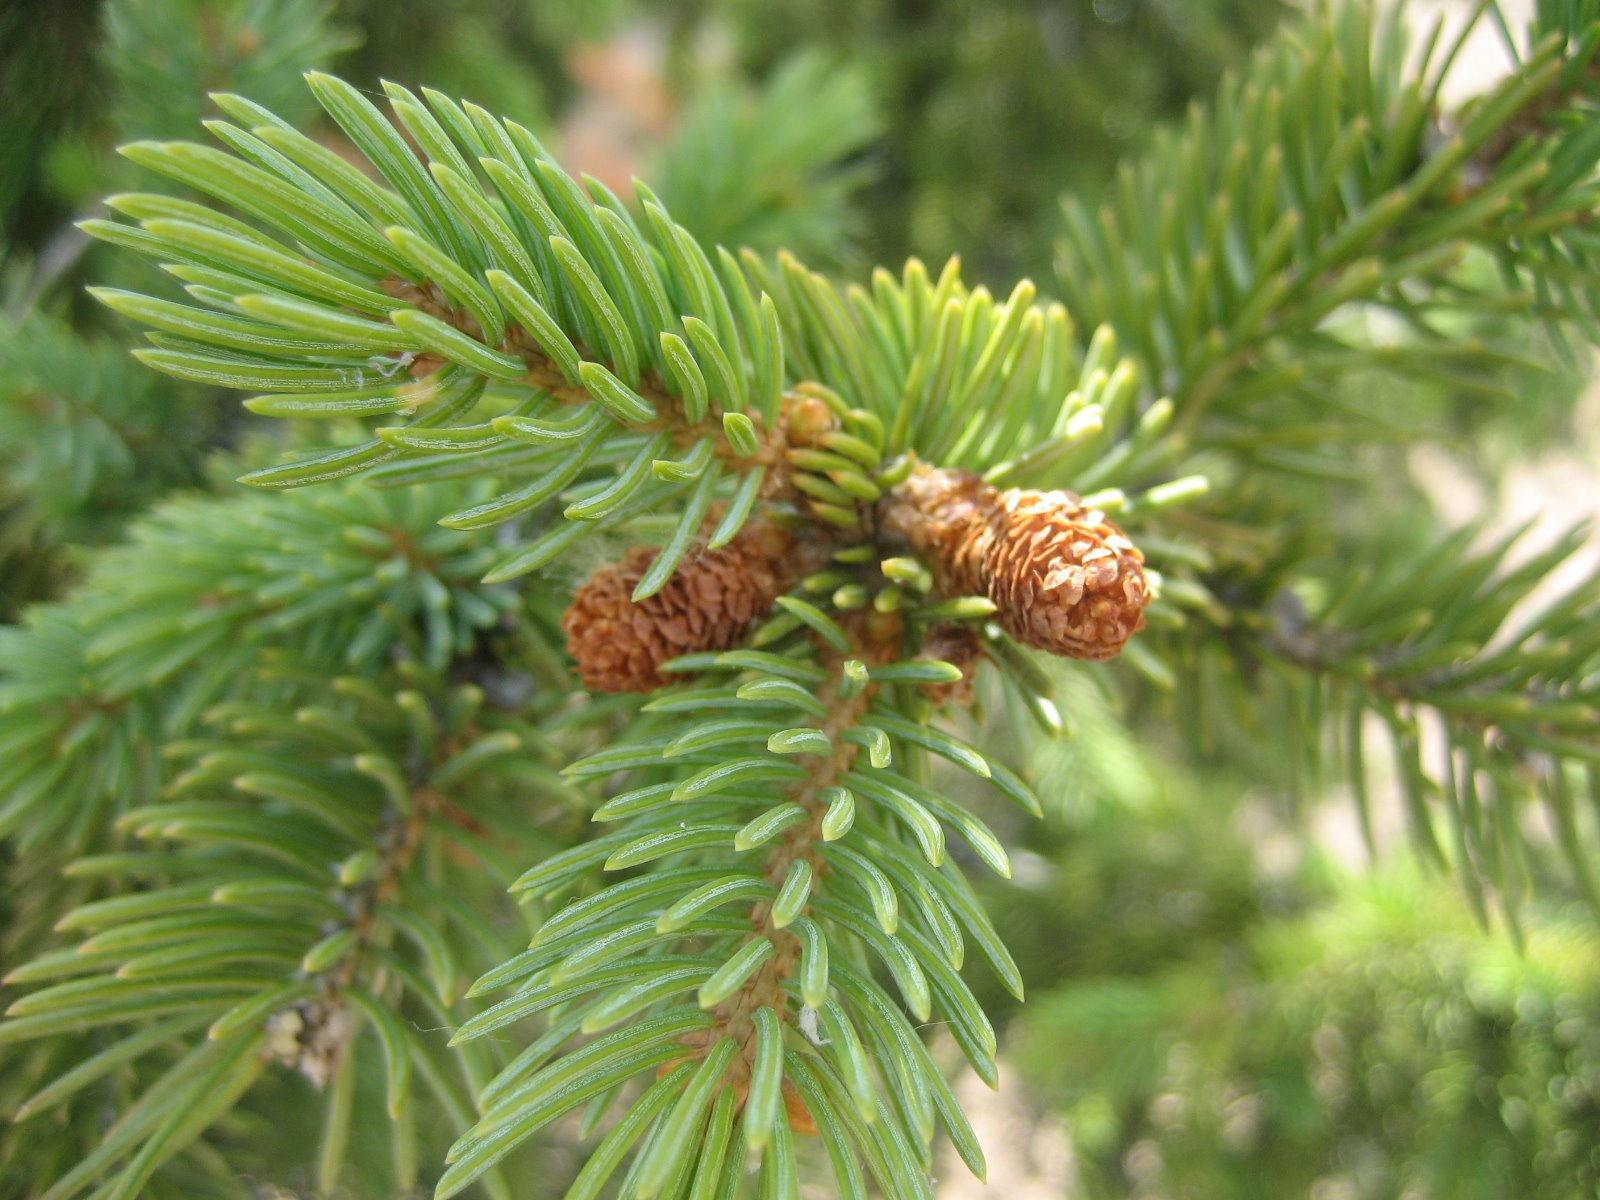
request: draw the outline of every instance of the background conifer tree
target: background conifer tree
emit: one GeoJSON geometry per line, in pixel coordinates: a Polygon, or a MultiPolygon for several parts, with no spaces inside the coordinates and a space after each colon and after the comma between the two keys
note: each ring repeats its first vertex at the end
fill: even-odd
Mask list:
{"type": "Polygon", "coordinates": [[[0,818],[5,1017],[0,1023],[0,1196],[325,1195],[930,1196],[953,1161],[988,1171],[955,1065],[997,1088],[1008,1045],[1022,1045],[1035,1094],[1071,1114],[1086,1194],[1243,1195],[1251,1177],[1441,1195],[1512,1176],[1521,1196],[1595,1184],[1592,990],[1600,777],[1600,595],[1580,527],[1547,547],[1447,522],[1401,452],[1426,443],[1536,444],[1567,429],[1595,330],[1600,4],[1543,0],[1523,22],[1484,2],[1463,26],[1412,31],[1401,8],[1331,3],[1278,22],[1277,6],[1199,5],[1187,23],[1076,14],[1036,44],[1010,8],[948,4],[911,39],[895,5],[866,5],[813,38],[754,5],[481,5],[459,24],[420,4],[384,16],[314,0],[111,0],[75,34],[25,40],[40,61],[5,78],[36,121],[6,140],[0,475],[0,818]],[[1230,816],[1247,786],[1290,797],[1274,823],[1305,835],[1326,792],[1346,789],[1371,842],[1398,811],[1421,867],[1355,887],[1312,865],[1266,887],[1230,816]],[[1025,180],[983,142],[983,112],[1108,121],[1121,57],[1184,60],[1127,91],[1117,121],[1176,108],[1257,35],[1267,40],[1120,165],[1051,145],[1025,180]],[[554,147],[641,28],[667,64],[624,99],[654,185],[567,168],[554,147]],[[1081,26],[1105,74],[1062,96],[986,86],[1081,26]],[[1503,79],[1446,92],[1469,32],[1496,32],[1513,60],[1503,79]],[[41,63],[84,59],[96,84],[74,96],[41,63]],[[969,244],[983,284],[957,261],[873,258],[969,244]],[[1026,984],[1060,982],[1044,1005],[1012,1026],[1026,984]],[[1410,1088],[1428,1098],[1399,1136],[1391,1112],[1410,1088]],[[940,84],[918,126],[919,79],[940,84]]]}

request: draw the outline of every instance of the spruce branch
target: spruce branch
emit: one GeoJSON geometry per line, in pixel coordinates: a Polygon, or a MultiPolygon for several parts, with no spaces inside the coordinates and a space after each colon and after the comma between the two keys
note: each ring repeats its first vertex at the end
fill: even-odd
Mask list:
{"type": "MultiPolygon", "coordinates": [[[[671,1075],[670,1099],[631,1176],[643,1195],[665,1194],[680,1170],[711,1188],[737,1186],[745,1155],[696,1157],[683,1132],[705,1126],[716,1103],[736,1145],[765,1153],[763,1170],[797,1188],[793,1160],[778,1147],[793,1132],[884,1127],[835,1144],[842,1160],[861,1155],[890,1195],[925,1195],[935,1110],[975,1170],[983,1170],[975,1140],[937,1073],[896,1002],[870,977],[873,961],[887,970],[906,1009],[923,1021],[938,1003],[979,1074],[995,1078],[993,1030],[957,973],[969,935],[1009,988],[1021,991],[1020,977],[963,880],[946,866],[946,827],[959,833],[995,871],[1010,873],[1006,854],[984,823],[921,781],[924,749],[990,781],[1032,812],[1038,804],[1020,780],[964,743],[918,723],[919,690],[963,678],[956,664],[901,657],[930,609],[949,617],[947,601],[910,599],[857,544],[833,552],[835,573],[878,579],[878,595],[901,594],[901,606],[827,604],[834,576],[818,571],[751,638],[762,649],[696,653],[662,667],[713,679],[659,691],[624,738],[567,769],[575,782],[633,772],[635,784],[601,805],[594,819],[623,827],[539,863],[515,883],[516,891],[552,897],[566,893],[598,863],[616,872],[669,858],[683,863],[607,886],[553,912],[527,951],[485,975],[472,990],[517,989],[458,1030],[457,1040],[480,1038],[565,1000],[583,998],[559,1036],[600,1035],[565,1057],[522,1063],[485,1089],[485,1116],[457,1145],[439,1192],[451,1196],[561,1113],[661,1062],[698,1058],[705,1073],[671,1075]],[[642,1023],[633,1014],[693,990],[699,1006],[671,1005],[642,1023]],[[681,714],[708,708],[720,718],[687,727],[681,714]],[[719,864],[730,852],[755,857],[748,867],[719,864]],[[743,919],[721,915],[726,905],[751,904],[743,919]],[[580,1086],[572,1073],[579,1063],[593,1066],[580,1086]],[[828,1088],[850,1098],[843,1114],[828,1088]]],[[[598,1166],[584,1177],[594,1189],[606,1182],[598,1166]]],[[[848,1187],[855,1167],[840,1165],[840,1187],[848,1187]]]]}
{"type": "MultiPolygon", "coordinates": [[[[116,1030],[115,1047],[48,1085],[20,1107],[18,1120],[82,1100],[82,1092],[109,1071],[133,1063],[146,1091],[112,1135],[41,1194],[60,1200],[109,1182],[116,1194],[135,1194],[150,1173],[201,1135],[274,1064],[296,1071],[325,1093],[327,1112],[318,1172],[322,1189],[335,1188],[346,1151],[356,1057],[367,1029],[385,1059],[389,1136],[419,1138],[415,1104],[461,1120],[471,1097],[452,1077],[460,1069],[469,1088],[479,1086],[498,1062],[489,1044],[458,1053],[450,1069],[420,1030],[453,1024],[463,944],[482,963],[505,955],[504,942],[482,905],[492,902],[515,847],[530,842],[530,828],[511,824],[496,801],[539,736],[521,722],[484,706],[481,689],[457,686],[420,667],[396,673],[388,693],[371,678],[326,679],[291,716],[278,701],[234,700],[215,707],[202,736],[172,745],[181,768],[159,801],[126,811],[117,827],[140,848],[78,859],[68,870],[74,877],[148,883],[68,910],[57,927],[83,940],[14,968],[4,982],[33,989],[10,1005],[0,1038],[6,1044],[116,1030]]],[[[395,1187],[413,1186],[418,1149],[397,1145],[395,1187]]]]}
{"type": "Polygon", "coordinates": [[[1421,544],[1392,530],[1330,542],[1316,552],[1289,552],[1240,580],[1202,574],[1202,601],[1189,605],[1189,629],[1210,632],[1171,654],[1182,724],[1190,735],[1214,745],[1220,734],[1292,746],[1292,787],[1309,795],[1319,795],[1331,776],[1348,782],[1369,848],[1378,851],[1376,761],[1394,760],[1398,796],[1410,839],[1426,864],[1453,870],[1485,925],[1497,913],[1516,935],[1536,877],[1593,899],[1592,846],[1596,830],[1581,801],[1595,787],[1590,767],[1600,750],[1600,719],[1592,685],[1597,653],[1592,616],[1600,584],[1593,570],[1573,575],[1588,532],[1580,525],[1537,551],[1525,548],[1526,526],[1490,540],[1479,523],[1421,544]],[[1543,829],[1530,819],[1537,809],[1547,818],[1543,829]]]}
{"type": "Polygon", "coordinates": [[[1515,401],[1481,376],[1515,363],[1495,342],[1458,336],[1463,316],[1545,331],[1559,343],[1570,330],[1593,334],[1588,217],[1595,204],[1594,13],[1585,6],[1545,6],[1523,40],[1506,35],[1516,58],[1508,77],[1452,113],[1440,92],[1472,23],[1494,17],[1486,4],[1449,45],[1434,30],[1414,67],[1400,8],[1383,18],[1369,5],[1323,6],[1313,13],[1302,37],[1269,44],[1214,102],[1125,168],[1100,209],[1070,200],[1058,276],[1075,317],[1104,322],[1171,398],[1137,395],[1133,405],[1147,415],[1170,403],[1162,437],[1178,463],[1222,457],[1206,474],[1219,485],[1208,514],[1179,513],[1148,538],[1130,521],[1144,549],[1170,566],[1151,624],[1188,624],[1201,645],[1159,644],[1145,674],[1182,695],[1181,722],[1191,728],[1220,717],[1207,641],[1228,647],[1235,663],[1220,678],[1247,688],[1259,662],[1283,677],[1287,724],[1264,723],[1313,767],[1330,738],[1345,746],[1358,797],[1365,796],[1361,714],[1374,713],[1396,742],[1410,827],[1427,856],[1454,862],[1474,895],[1485,880],[1509,911],[1528,884],[1519,863],[1541,840],[1505,816],[1492,832],[1471,789],[1489,785],[1482,756],[1521,765],[1493,782],[1509,815],[1531,798],[1548,806],[1574,882],[1587,889],[1582,847],[1594,836],[1569,799],[1593,750],[1594,710],[1583,688],[1587,644],[1556,635],[1558,649],[1502,658],[1498,638],[1539,636],[1503,626],[1508,611],[1571,553],[1572,542],[1515,570],[1504,565],[1505,546],[1483,557],[1467,555],[1471,529],[1420,554],[1334,537],[1344,556],[1319,562],[1330,507],[1345,502],[1330,484],[1371,477],[1348,462],[1352,447],[1438,435],[1419,420],[1336,390],[1350,372],[1386,372],[1515,401]],[[1447,764],[1426,763],[1416,714],[1441,725],[1452,747],[1447,764]],[[1301,476],[1310,486],[1284,479],[1265,506],[1252,498],[1265,471],[1301,476]],[[1303,597],[1340,596],[1332,629],[1303,597]],[[1447,855],[1433,827],[1442,813],[1457,832],[1447,855]],[[1373,336],[1371,314],[1386,316],[1399,331],[1373,336]],[[1254,529],[1233,514],[1253,504],[1254,529]]]}
{"type": "Polygon", "coordinates": [[[397,653],[443,669],[518,620],[524,600],[508,588],[477,582],[496,552],[480,540],[433,525],[440,499],[458,503],[483,491],[444,484],[403,494],[347,487],[298,498],[186,496],[160,506],[132,525],[129,544],[105,550],[71,599],[32,610],[22,626],[0,629],[0,742],[8,748],[1,771],[0,831],[33,853],[51,846],[72,851],[93,842],[111,812],[152,799],[163,777],[157,750],[167,739],[185,736],[211,704],[230,695],[266,651],[342,669],[372,669],[397,653]]]}
{"type": "Polygon", "coordinates": [[[1520,900],[1528,888],[1529,860],[1541,853],[1540,841],[1521,832],[1517,810],[1536,801],[1546,810],[1571,883],[1600,911],[1600,895],[1588,860],[1593,836],[1575,804],[1575,794],[1595,793],[1594,763],[1600,756],[1600,701],[1592,682],[1600,647],[1594,628],[1600,578],[1593,570],[1556,596],[1532,601],[1533,592],[1581,547],[1588,533],[1581,526],[1523,562],[1510,563],[1521,530],[1478,553],[1464,552],[1478,529],[1469,528],[1432,546],[1424,560],[1437,568],[1413,575],[1414,554],[1394,548],[1373,562],[1369,585],[1358,595],[1334,596],[1308,610],[1284,595],[1264,639],[1269,652],[1311,678],[1309,704],[1341,725],[1332,744],[1348,770],[1367,831],[1371,829],[1363,742],[1370,734],[1363,714],[1373,714],[1387,731],[1399,762],[1410,832],[1418,845],[1436,864],[1453,863],[1481,919],[1497,907],[1515,933],[1520,900]],[[1442,733],[1442,756],[1423,748],[1429,724],[1442,733]],[[1452,834],[1446,843],[1435,830],[1441,818],[1452,834]]]}
{"type": "MultiPolygon", "coordinates": [[[[330,75],[308,77],[317,100],[373,170],[367,175],[255,102],[224,94],[211,132],[229,148],[136,142],[126,155],[240,214],[155,194],[121,194],[89,233],[153,257],[186,288],[187,303],[104,289],[99,298],[152,330],[143,361],[178,378],[253,392],[251,410],[334,429],[326,447],[245,477],[281,490],[362,473],[285,548],[262,500],[263,543],[191,517],[197,542],[252,554],[246,580],[234,559],[152,571],[143,610],[117,614],[109,589],[65,630],[106,657],[113,696],[142,696],[190,678],[223,734],[172,750],[193,767],[120,817],[120,830],[173,843],[145,866],[171,877],[75,908],[68,925],[138,926],[236,899],[266,908],[306,901],[289,950],[228,935],[124,958],[115,938],[36,958],[3,1039],[62,1033],[74,1020],[136,1030],[141,1019],[199,1011],[226,1035],[178,1060],[99,1149],[52,1186],[63,1196],[116,1166],[125,1189],[197,1137],[276,1057],[328,1082],[322,1181],[335,1182],[349,1142],[355,1009],[386,1050],[392,1100],[406,1052],[459,1137],[444,1155],[437,1196],[494,1182],[505,1156],[569,1113],[605,1135],[569,1195],[592,1198],[622,1171],[631,1195],[738,1197],[756,1157],[764,1195],[799,1194],[798,1136],[820,1136],[841,1194],[928,1197],[938,1128],[981,1175],[982,1151],[917,1030],[937,1012],[979,1078],[997,1083],[995,1029],[961,974],[969,946],[1018,997],[1023,980],[954,857],[1010,873],[1005,846],[949,781],[975,777],[1032,815],[1042,804],[1024,780],[938,720],[972,695],[977,666],[1051,730],[1061,724],[1029,647],[1130,661],[1158,681],[1174,672],[1132,636],[1143,622],[1212,634],[1235,616],[1208,576],[1207,515],[1174,512],[1206,492],[1213,416],[1252,420],[1301,350],[1372,364],[1326,324],[1353,304],[1381,304],[1428,331],[1434,303],[1455,303],[1463,247],[1507,255],[1520,279],[1584,243],[1577,211],[1593,166],[1544,191],[1581,147],[1595,14],[1543,41],[1436,146],[1429,139],[1441,66],[1406,76],[1398,29],[1356,6],[1318,11],[1307,44],[1284,42],[1125,181],[1099,230],[1083,218],[1063,284],[1072,314],[1024,281],[1003,297],[915,261],[843,287],[788,255],[706,250],[642,184],[631,202],[566,175],[527,129],[433,92],[385,85],[388,113],[330,75]],[[617,698],[516,697],[485,729],[446,678],[470,669],[495,629],[537,640],[504,583],[542,569],[596,533],[631,547],[581,589],[563,622],[582,675],[617,698]],[[497,842],[534,863],[510,887],[542,920],[526,951],[499,947],[448,853],[461,836],[488,862],[497,842]],[[264,623],[307,664],[300,678],[258,674],[238,693],[207,678],[205,659],[264,623]],[[596,832],[541,858],[516,788],[593,803],[596,832]],[[451,1009],[457,933],[488,950],[470,996],[510,991],[471,1016],[451,1009]],[[1467,168],[1519,120],[1541,131],[1475,179],[1467,168]],[[403,1011],[456,1027],[449,1051],[390,1024],[403,1011]],[[402,660],[374,683],[327,681],[340,661],[402,660]],[[153,603],[168,585],[199,611],[176,624],[153,603]],[[196,602],[198,576],[223,589],[219,614],[196,602]],[[307,818],[330,830],[342,857],[308,833],[307,818]]],[[[1476,690],[1470,666],[1383,615],[1410,598],[1388,581],[1303,647],[1249,632],[1301,676],[1338,675],[1352,635],[1358,661],[1340,680],[1412,689],[1377,699],[1494,719],[1501,692],[1548,647],[1476,690]]],[[[36,837],[59,734],[98,736],[72,686],[46,718],[13,726],[34,792],[12,815],[36,837]]],[[[1477,591],[1482,564],[1462,559],[1433,617],[1484,666],[1498,653],[1484,620],[1519,589],[1477,591]]],[[[1514,732],[1532,750],[1591,700],[1586,676],[1550,680],[1514,732]]],[[[418,1162],[399,1124],[396,1161],[418,1162]]]]}
{"type": "MultiPolygon", "coordinates": [[[[1320,6],[1298,39],[1278,39],[1181,129],[1162,135],[1145,158],[1125,165],[1099,209],[1071,199],[1056,275],[1075,317],[1112,326],[1178,407],[1175,431],[1204,444],[1216,423],[1235,418],[1276,426],[1328,418],[1324,399],[1330,375],[1385,365],[1385,352],[1342,335],[1334,318],[1363,306],[1393,313],[1415,330],[1418,346],[1456,356],[1485,355],[1491,348],[1456,344],[1440,330],[1446,314],[1496,300],[1461,285],[1459,265],[1474,247],[1498,260],[1505,283],[1502,311],[1525,322],[1560,313],[1560,322],[1584,322],[1595,277],[1588,265],[1584,224],[1591,205],[1593,45],[1577,12],[1545,13],[1534,25],[1510,75],[1457,114],[1443,114],[1439,91],[1462,41],[1441,49],[1437,27],[1413,69],[1400,6],[1381,17],[1368,5],[1320,6]]],[[[1379,426],[1359,412],[1348,437],[1379,426]]],[[[1490,6],[1479,6],[1463,37],[1490,6]]]]}
{"type": "MultiPolygon", "coordinates": [[[[553,529],[490,572],[498,580],[541,568],[586,535],[687,500],[670,548],[691,543],[705,498],[730,491],[728,539],[761,500],[798,502],[811,515],[847,528],[885,458],[910,451],[963,466],[995,467],[1018,438],[1051,437],[1019,472],[1123,434],[1133,382],[1100,338],[1082,371],[1064,312],[1033,307],[1033,287],[1023,283],[1004,305],[961,284],[953,264],[934,289],[920,264],[847,298],[788,256],[775,274],[755,255],[707,254],[640,184],[638,214],[591,181],[591,196],[557,167],[529,131],[437,95],[387,86],[395,119],[430,159],[425,170],[388,120],[359,93],[329,76],[312,75],[312,91],[393,189],[378,189],[256,104],[228,95],[216,99],[243,126],[212,124],[236,154],[180,143],[137,143],[124,149],[131,158],[240,209],[288,238],[274,242],[249,225],[191,204],[145,195],[116,196],[111,205],[138,223],[86,222],[92,234],[163,259],[201,307],[102,289],[102,301],[154,330],[145,363],[191,381],[265,392],[245,403],[260,414],[310,419],[405,415],[367,441],[251,473],[248,483],[284,489],[370,469],[384,485],[469,476],[528,482],[442,519],[460,529],[504,524],[565,494],[570,525],[553,529]],[[831,407],[833,426],[786,448],[789,394],[831,407]],[[1006,420],[988,427],[975,414],[999,403],[1006,420]],[[809,468],[786,450],[812,450],[809,468]],[[774,478],[774,457],[794,468],[774,478]]],[[[663,553],[657,588],[678,564],[663,553]]]]}

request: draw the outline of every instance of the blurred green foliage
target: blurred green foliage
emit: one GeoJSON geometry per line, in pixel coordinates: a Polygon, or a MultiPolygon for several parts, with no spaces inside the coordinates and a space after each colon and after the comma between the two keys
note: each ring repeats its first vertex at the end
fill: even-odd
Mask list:
{"type": "Polygon", "coordinates": [[[797,55],[781,62],[758,95],[720,81],[705,89],[683,113],[681,123],[651,177],[653,189],[676,218],[706,240],[726,246],[783,247],[825,266],[852,262],[857,266],[866,217],[856,197],[873,173],[873,165],[856,157],[882,133],[869,94],[868,73],[859,66],[840,70],[816,55],[797,55]],[[793,119],[797,112],[808,113],[805,122],[793,119]]]}
{"type": "Polygon", "coordinates": [[[96,110],[102,90],[94,63],[99,42],[99,0],[65,0],[52,6],[52,18],[40,21],[30,5],[13,3],[0,7],[0,111],[7,113],[0,125],[0,248],[19,238],[30,241],[48,237],[62,215],[42,167],[49,152],[81,128],[96,110]]]}
{"type": "MultiPolygon", "coordinates": [[[[1405,1195],[1471,1200],[1560,1200],[1594,1194],[1600,1175],[1600,940],[1584,914],[1545,910],[1532,919],[1524,952],[1482,935],[1454,889],[1394,869],[1376,878],[1340,880],[1336,899],[1308,914],[1242,928],[1231,945],[1204,955],[1139,956],[1140,972],[1084,978],[1029,1004],[1015,1059],[1050,1105],[1066,1113],[1087,1196],[1250,1200],[1301,1194],[1366,1200],[1405,1195]]],[[[1190,879],[1201,893],[1211,880],[1190,879]]]]}
{"type": "Polygon", "coordinates": [[[124,522],[167,488],[199,485],[206,446],[220,433],[226,409],[193,405],[189,391],[153,379],[110,338],[84,338],[59,319],[36,311],[14,324],[0,315],[0,410],[8,433],[0,447],[0,496],[10,497],[10,510],[0,515],[0,554],[13,556],[17,571],[0,574],[0,618],[14,620],[23,602],[47,594],[53,573],[44,563],[29,564],[28,546],[92,545],[113,539],[124,522]]]}
{"type": "Polygon", "coordinates": [[[821,45],[866,67],[888,122],[881,181],[871,198],[872,254],[881,263],[916,253],[934,262],[961,253],[972,278],[1007,285],[1018,274],[1046,274],[1060,193],[1101,185],[1116,162],[1158,122],[1180,116],[1190,101],[1211,91],[1222,71],[1273,29],[1288,7],[1279,0],[820,0],[701,0],[700,8],[727,15],[742,61],[763,72],[800,45],[821,45]]]}

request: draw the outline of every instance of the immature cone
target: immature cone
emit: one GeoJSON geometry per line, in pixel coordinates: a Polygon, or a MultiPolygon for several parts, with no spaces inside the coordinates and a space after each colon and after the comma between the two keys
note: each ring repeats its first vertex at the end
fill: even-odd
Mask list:
{"type": "Polygon", "coordinates": [[[901,534],[925,557],[941,589],[949,595],[985,595],[997,605],[996,621],[1018,642],[1068,657],[1098,661],[1117,656],[1129,637],[1144,627],[1143,609],[1151,598],[1140,552],[1119,528],[1097,510],[1084,508],[1076,495],[1066,491],[996,490],[971,473],[920,467],[894,491],[883,509],[884,528],[901,534]]]}
{"type": "Polygon", "coordinates": [[[768,612],[789,581],[784,559],[792,540],[788,532],[762,522],[750,522],[727,546],[690,555],[678,568],[669,582],[656,594],[635,604],[630,595],[657,554],[655,547],[634,547],[619,562],[597,570],[578,590],[562,621],[568,648],[587,687],[602,692],[649,692],[673,681],[658,669],[667,660],[691,652],[726,649],[737,644],[754,622],[768,612]]]}

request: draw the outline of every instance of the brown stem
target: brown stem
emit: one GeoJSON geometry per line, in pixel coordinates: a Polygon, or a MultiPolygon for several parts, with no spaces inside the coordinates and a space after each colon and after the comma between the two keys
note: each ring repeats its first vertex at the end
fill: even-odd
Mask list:
{"type": "Polygon", "coordinates": [[[341,962],[330,984],[335,993],[353,985],[377,931],[377,910],[400,893],[402,879],[410,868],[420,847],[429,820],[444,809],[447,803],[441,793],[429,788],[420,788],[412,793],[410,807],[402,822],[385,832],[380,872],[361,892],[351,926],[356,935],[356,945],[341,962]]]}
{"type": "MultiPolygon", "coordinates": [[[[1419,676],[1415,684],[1385,678],[1369,669],[1370,655],[1362,654],[1352,660],[1334,637],[1318,629],[1283,630],[1268,627],[1261,636],[1265,646],[1283,660],[1309,674],[1355,687],[1376,696],[1399,711],[1414,713],[1417,708],[1433,709],[1447,723],[1468,729],[1482,737],[1493,737],[1501,748],[1522,743],[1517,735],[1520,730],[1539,738],[1558,742],[1573,737],[1570,729],[1529,720],[1518,725],[1509,724],[1504,713],[1486,713],[1450,703],[1451,693],[1430,688],[1428,675],[1419,676]]],[[[1559,699],[1555,697],[1539,697],[1526,690],[1520,694],[1524,700],[1559,699]]]]}
{"type": "MultiPolygon", "coordinates": [[[[782,462],[781,425],[767,432],[761,454],[747,459],[734,452],[723,431],[719,413],[714,410],[704,419],[690,424],[685,418],[679,398],[669,392],[658,372],[648,371],[634,390],[658,410],[657,419],[634,427],[643,432],[670,432],[676,446],[689,447],[706,438],[712,439],[725,466],[741,471],[782,462]]],[[[582,404],[593,400],[587,389],[569,382],[558,365],[522,327],[512,322],[497,349],[520,358],[527,368],[526,384],[546,392],[564,404],[582,404]]],[[[418,284],[392,276],[381,284],[385,292],[446,323],[478,341],[487,343],[481,325],[469,312],[452,304],[435,283],[418,284]]],[[[423,354],[412,361],[411,374],[420,377],[433,373],[445,363],[439,355],[423,354]]]]}
{"type": "MultiPolygon", "coordinates": [[[[274,1014],[266,1022],[269,1038],[265,1055],[300,1071],[320,1090],[332,1078],[356,1030],[344,1001],[344,993],[355,985],[380,932],[379,908],[396,897],[420,849],[429,820],[436,816],[451,817],[451,806],[442,794],[428,787],[415,787],[403,819],[380,832],[381,860],[376,876],[353,890],[353,911],[348,923],[357,940],[348,953],[320,976],[318,995],[274,1014]]],[[[372,983],[372,991],[381,990],[381,977],[372,983]]]]}
{"type": "MultiPolygon", "coordinates": [[[[842,701],[838,694],[841,657],[830,662],[830,681],[819,690],[818,698],[831,715],[812,726],[827,735],[835,750],[804,780],[791,787],[788,798],[806,811],[808,819],[788,832],[768,854],[762,878],[775,889],[780,888],[795,862],[806,861],[813,870],[813,896],[825,873],[821,825],[829,806],[818,798],[852,767],[860,749],[840,736],[858,723],[869,708],[877,688],[869,684],[862,692],[842,701]]],[[[801,941],[795,934],[772,923],[770,902],[760,901],[751,910],[752,931],[746,941],[765,937],[773,943],[776,951],[740,989],[714,1009],[716,1023],[705,1037],[707,1046],[716,1044],[724,1035],[733,1037],[739,1047],[723,1080],[744,1102],[756,1051],[754,1016],[760,1008],[771,1008],[783,1022],[791,1019],[784,981],[796,971],[801,953],[801,941]]],[[[867,630],[870,640],[858,638],[854,656],[870,663],[892,661],[898,649],[898,636],[879,638],[870,635],[887,631],[867,630]]]]}

